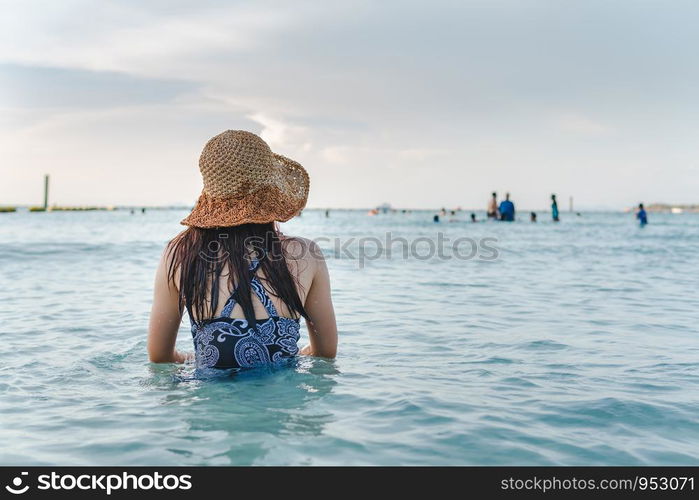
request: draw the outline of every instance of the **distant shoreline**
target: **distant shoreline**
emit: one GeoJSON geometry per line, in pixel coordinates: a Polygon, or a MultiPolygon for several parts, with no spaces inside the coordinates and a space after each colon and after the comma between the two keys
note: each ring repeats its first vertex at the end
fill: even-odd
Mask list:
{"type": "MultiPolygon", "coordinates": [[[[172,205],[157,206],[139,205],[92,206],[85,205],[67,206],[50,206],[47,210],[35,205],[0,205],[0,212],[8,213],[29,211],[34,212],[74,212],[97,211],[128,211],[155,210],[159,211],[170,210],[186,211],[191,210],[192,206],[172,205]]],[[[676,204],[654,203],[645,205],[646,211],[657,213],[699,213],[699,204],[676,204]]],[[[629,213],[638,209],[634,206],[622,208],[586,208],[577,209],[573,212],[561,211],[561,215],[580,213],[600,213],[604,212],[611,213],[629,213]]],[[[365,213],[375,207],[357,208],[331,207],[310,207],[304,209],[304,212],[329,211],[365,213]]],[[[392,208],[387,213],[398,214],[414,212],[437,213],[441,211],[441,207],[433,208],[392,208]]],[[[456,213],[482,213],[487,211],[483,208],[462,208],[456,213]]],[[[531,211],[546,212],[550,209],[546,207],[537,209],[525,208],[519,208],[517,212],[526,213],[531,211]]],[[[453,209],[447,208],[448,213],[453,209]]]]}
{"type": "MultiPolygon", "coordinates": [[[[645,209],[647,212],[664,213],[699,213],[699,204],[674,204],[654,203],[645,205],[645,209]]],[[[630,212],[636,210],[636,207],[633,207],[625,209],[626,212],[630,212]]]]}

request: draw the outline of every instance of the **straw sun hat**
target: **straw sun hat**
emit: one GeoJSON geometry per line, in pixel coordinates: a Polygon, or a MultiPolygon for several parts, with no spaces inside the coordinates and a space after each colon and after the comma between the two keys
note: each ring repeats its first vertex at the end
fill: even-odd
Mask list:
{"type": "Polygon", "coordinates": [[[299,163],[272,152],[266,142],[253,133],[237,130],[228,130],[208,140],[199,159],[199,166],[203,179],[203,190],[192,212],[180,223],[188,226],[206,228],[235,226],[247,223],[285,222],[294,216],[305,206],[309,189],[309,178],[307,172],[299,163]]]}

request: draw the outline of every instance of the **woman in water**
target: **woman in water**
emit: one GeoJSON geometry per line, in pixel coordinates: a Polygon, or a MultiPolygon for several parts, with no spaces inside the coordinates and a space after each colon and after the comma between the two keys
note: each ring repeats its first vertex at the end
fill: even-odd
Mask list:
{"type": "Polygon", "coordinates": [[[229,130],[212,138],[206,145],[199,160],[204,189],[191,214],[181,222],[188,227],[168,243],[162,256],[156,275],[148,339],[148,351],[151,362],[180,363],[192,358],[200,368],[245,368],[280,362],[300,354],[333,358],[337,348],[337,330],[331,297],[328,271],[321,252],[315,243],[305,239],[287,237],[280,233],[275,221],[287,221],[302,210],[307,200],[309,181],[305,168],[292,160],[273,153],[263,140],[250,132],[229,130]],[[180,353],[175,348],[175,342],[184,310],[190,318],[195,353],[180,353]],[[311,344],[299,351],[298,344],[301,317],[306,320],[311,344]]]}

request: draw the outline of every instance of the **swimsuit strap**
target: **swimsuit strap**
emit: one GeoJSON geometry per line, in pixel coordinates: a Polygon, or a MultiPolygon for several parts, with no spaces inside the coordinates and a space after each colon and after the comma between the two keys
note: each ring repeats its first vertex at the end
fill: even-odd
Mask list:
{"type": "Polygon", "coordinates": [[[277,311],[271,300],[267,294],[263,286],[256,276],[251,281],[251,287],[258,297],[270,317],[278,316],[277,311]]]}
{"type": "MultiPolygon", "coordinates": [[[[254,274],[256,272],[260,265],[260,259],[252,259],[249,269],[253,274],[250,285],[253,290],[261,302],[270,317],[278,316],[277,310],[268,296],[264,288],[258,278],[254,274]]],[[[237,286],[224,306],[221,315],[223,317],[229,317],[236,303],[236,295],[238,291],[238,287],[237,286]]]]}

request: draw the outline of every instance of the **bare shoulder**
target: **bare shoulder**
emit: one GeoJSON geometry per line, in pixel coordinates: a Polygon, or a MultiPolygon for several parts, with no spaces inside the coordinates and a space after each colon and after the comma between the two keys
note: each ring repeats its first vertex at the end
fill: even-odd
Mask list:
{"type": "Polygon", "coordinates": [[[301,269],[314,270],[324,262],[323,253],[319,246],[312,240],[306,238],[295,236],[284,236],[282,240],[283,247],[290,262],[296,263],[301,269]]]}
{"type": "Polygon", "coordinates": [[[183,231],[166,243],[162,252],[159,265],[163,268],[165,275],[168,279],[168,283],[171,278],[175,285],[179,282],[179,266],[173,266],[175,260],[176,246],[184,231],[183,231]]]}
{"type": "Polygon", "coordinates": [[[173,260],[174,261],[176,244],[181,235],[181,233],[172,239],[165,244],[161,256],[161,264],[169,267],[173,260]]]}

